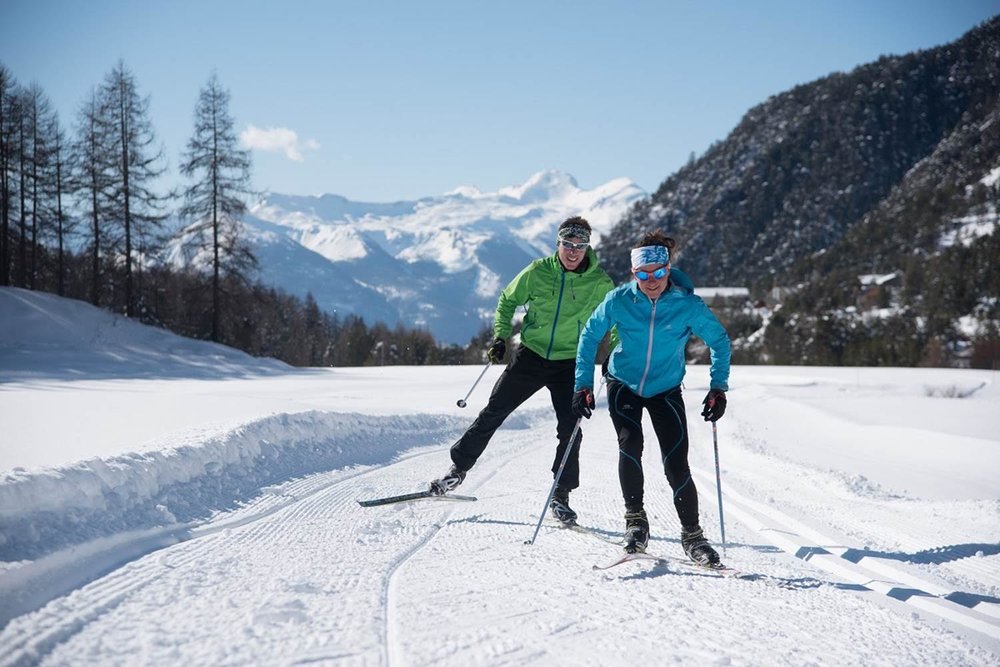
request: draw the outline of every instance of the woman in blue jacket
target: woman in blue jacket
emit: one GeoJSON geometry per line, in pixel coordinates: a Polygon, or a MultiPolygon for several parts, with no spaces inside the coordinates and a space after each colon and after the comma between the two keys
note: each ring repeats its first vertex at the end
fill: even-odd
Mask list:
{"type": "Polygon", "coordinates": [[[691,280],[682,272],[669,265],[675,242],[660,231],[648,232],[630,253],[634,280],[611,291],[589,319],[581,335],[577,351],[573,408],[575,415],[589,418],[592,413],[595,357],[600,340],[615,326],[619,342],[610,353],[607,369],[608,399],[612,421],[617,433],[620,451],[618,470],[626,511],[626,552],[644,552],[649,538],[649,525],[643,505],[644,480],[641,459],[643,447],[642,410],[647,411],[660,448],[666,477],[673,491],[674,503],[682,528],[681,539],[686,555],[702,564],[718,564],[719,556],[707,541],[700,526],[697,493],[688,464],[688,434],[681,385],[685,372],[685,346],[692,333],[703,339],[711,350],[710,387],[702,414],[706,421],[717,421],[725,412],[730,362],[730,342],[726,330],[702,300],[694,295],[691,280]]]}

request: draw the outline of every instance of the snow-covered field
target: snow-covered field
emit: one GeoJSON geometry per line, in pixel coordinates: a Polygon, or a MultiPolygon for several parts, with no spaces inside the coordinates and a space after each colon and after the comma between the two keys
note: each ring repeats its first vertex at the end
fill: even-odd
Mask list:
{"type": "MultiPolygon", "coordinates": [[[[1000,665],[1000,378],[992,372],[937,369],[736,367],[728,411],[718,428],[727,562],[744,574],[738,579],[645,560],[598,572],[591,565],[612,561],[623,524],[615,440],[604,402],[584,428],[581,487],[570,500],[593,535],[567,531],[545,521],[533,546],[523,544],[533,533],[549,486],[554,427],[547,395],[538,394],[508,421],[460,489],[478,502],[430,501],[362,509],[355,500],[418,490],[449,467],[447,448],[476,415],[501,369],[492,367],[463,410],[455,406],[482,369],[469,367],[296,370],[216,346],[184,340],[48,295],[2,288],[0,311],[0,664],[232,664],[467,665],[773,664],[1000,665]]],[[[706,367],[690,367],[686,387],[703,527],[722,549],[711,429],[695,415],[707,383],[706,367]]],[[[656,456],[646,454],[647,504],[652,526],[651,554],[680,557],[679,528],[656,456]]]]}

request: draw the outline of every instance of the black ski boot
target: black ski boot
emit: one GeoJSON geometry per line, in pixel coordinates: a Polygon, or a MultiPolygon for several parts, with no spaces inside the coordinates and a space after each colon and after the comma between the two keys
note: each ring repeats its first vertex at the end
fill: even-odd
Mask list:
{"type": "Polygon", "coordinates": [[[686,555],[697,564],[707,566],[717,566],[720,562],[719,555],[712,547],[704,536],[703,532],[699,525],[689,529],[682,529],[681,542],[686,555]]]}
{"type": "Polygon", "coordinates": [[[557,486],[550,503],[549,507],[554,517],[565,525],[570,526],[576,523],[578,514],[568,504],[569,489],[562,486],[557,486]]]}
{"type": "Polygon", "coordinates": [[[625,537],[626,543],[624,549],[626,553],[645,553],[647,547],[649,536],[649,526],[646,514],[644,510],[639,510],[635,511],[627,511],[625,515],[626,523],[625,537]]]}
{"type": "Polygon", "coordinates": [[[467,472],[460,469],[453,465],[448,473],[440,478],[431,482],[429,490],[432,495],[436,496],[440,496],[455,489],[464,481],[467,472]]]}

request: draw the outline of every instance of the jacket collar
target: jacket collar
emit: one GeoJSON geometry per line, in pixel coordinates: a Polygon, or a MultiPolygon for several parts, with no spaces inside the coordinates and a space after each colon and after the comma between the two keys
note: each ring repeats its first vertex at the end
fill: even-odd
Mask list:
{"type": "Polygon", "coordinates": [[[574,271],[567,271],[560,261],[558,254],[558,250],[553,253],[549,258],[553,263],[554,267],[559,270],[578,275],[583,275],[588,274],[594,271],[598,268],[599,262],[596,253],[591,246],[586,249],[586,257],[588,261],[586,269],[582,273],[577,273],[574,271]]]}

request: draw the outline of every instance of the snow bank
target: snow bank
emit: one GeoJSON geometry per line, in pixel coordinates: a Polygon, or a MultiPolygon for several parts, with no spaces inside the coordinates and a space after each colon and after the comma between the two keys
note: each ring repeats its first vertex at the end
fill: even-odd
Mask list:
{"type": "Polygon", "coordinates": [[[243,352],[218,344],[181,337],[163,329],[145,325],[77,300],[63,298],[53,294],[17,288],[0,288],[0,381],[33,378],[75,379],[160,377],[171,378],[198,378],[243,377],[253,375],[271,375],[289,372],[292,368],[277,360],[255,358],[243,352]]]}
{"type": "Polygon", "coordinates": [[[313,411],[267,417],[181,444],[175,439],[151,451],[83,461],[70,466],[31,471],[16,467],[0,477],[0,561],[14,561],[36,558],[56,549],[119,532],[186,522],[232,507],[260,493],[262,487],[294,477],[343,467],[383,463],[409,447],[439,443],[468,425],[457,417],[425,415],[374,416],[313,411]]]}

